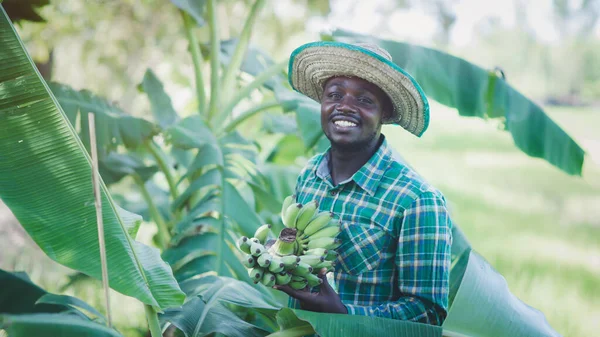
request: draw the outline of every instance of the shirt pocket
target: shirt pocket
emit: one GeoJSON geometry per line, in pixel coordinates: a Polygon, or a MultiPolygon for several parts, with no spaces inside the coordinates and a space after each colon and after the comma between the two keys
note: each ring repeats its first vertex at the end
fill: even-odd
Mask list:
{"type": "Polygon", "coordinates": [[[345,272],[352,275],[356,275],[376,269],[389,248],[391,237],[385,230],[376,227],[370,228],[358,225],[343,223],[342,230],[338,237],[343,241],[338,249],[339,256],[338,263],[345,272]]]}

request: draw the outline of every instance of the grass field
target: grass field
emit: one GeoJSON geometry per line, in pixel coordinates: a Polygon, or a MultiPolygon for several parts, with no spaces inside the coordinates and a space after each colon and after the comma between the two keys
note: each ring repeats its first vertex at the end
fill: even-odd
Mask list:
{"type": "Polygon", "coordinates": [[[480,119],[459,117],[456,111],[434,104],[432,108],[432,122],[429,129],[421,139],[403,133],[392,127],[385,127],[384,132],[396,150],[429,181],[442,191],[450,202],[454,220],[464,232],[474,249],[505,277],[512,293],[528,304],[542,311],[553,328],[564,336],[596,336],[600,328],[600,163],[598,154],[600,139],[597,128],[600,123],[600,113],[591,110],[559,109],[550,110],[550,115],[591,154],[586,159],[583,177],[569,176],[542,160],[529,157],[517,149],[508,133],[499,131],[495,124],[480,119]]]}

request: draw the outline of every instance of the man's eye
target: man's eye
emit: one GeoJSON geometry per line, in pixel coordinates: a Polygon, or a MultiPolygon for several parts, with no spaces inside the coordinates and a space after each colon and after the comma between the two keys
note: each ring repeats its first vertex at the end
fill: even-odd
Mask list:
{"type": "Polygon", "coordinates": [[[334,99],[340,99],[342,97],[341,94],[340,94],[336,92],[333,92],[328,94],[328,97],[334,99]]]}
{"type": "Polygon", "coordinates": [[[359,102],[367,104],[371,104],[374,102],[370,99],[365,97],[359,97],[358,100],[359,102]]]}

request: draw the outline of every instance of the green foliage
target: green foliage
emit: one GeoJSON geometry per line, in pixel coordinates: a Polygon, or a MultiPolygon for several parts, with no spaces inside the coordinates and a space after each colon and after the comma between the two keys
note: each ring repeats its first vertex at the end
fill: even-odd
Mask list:
{"type": "Polygon", "coordinates": [[[447,317],[443,324],[445,330],[468,336],[541,336],[559,336],[557,332],[552,329],[541,312],[529,306],[514,296],[508,288],[505,279],[476,252],[470,251],[467,264],[460,287],[455,296],[447,317]],[[477,303],[476,307],[472,303],[477,303]]]}
{"type": "MultiPolygon", "coordinates": [[[[89,180],[89,160],[82,145],[87,143],[87,111],[96,114],[102,176],[106,184],[119,182],[130,175],[145,200],[144,214],[157,225],[161,253],[134,241],[140,218],[119,208],[104,185],[102,190],[109,259],[111,287],[162,309],[172,306],[159,316],[163,324],[173,324],[188,337],[219,333],[231,336],[263,336],[276,330],[275,336],[305,335],[315,332],[327,336],[389,333],[440,336],[442,328],[378,318],[331,315],[282,309],[275,294],[261,285],[252,284],[233,247],[238,236],[249,236],[265,221],[281,226],[277,215],[284,196],[292,194],[299,167],[282,167],[277,163],[291,164],[298,155],[324,150],[328,145],[321,132],[318,104],[289,89],[282,70],[287,62],[275,63],[270,57],[250,45],[250,36],[264,1],[255,1],[238,38],[220,42],[214,1],[209,1],[206,13],[203,2],[174,0],[182,15],[193,61],[198,107],[190,117],[180,118],[158,77],[148,68],[138,89],[147,94],[154,121],[133,117],[108,101],[92,94],[55,84],[51,85],[64,115],[42,80],[32,75],[21,83],[10,82],[19,68],[12,65],[0,69],[6,71],[5,102],[0,98],[0,116],[12,133],[0,132],[0,151],[10,162],[0,168],[0,191],[15,214],[48,255],[69,266],[98,277],[99,267],[94,225],[79,230],[78,223],[94,224],[90,185],[80,183],[89,180]],[[202,72],[205,65],[200,48],[210,60],[210,100],[206,102],[202,72]],[[270,112],[252,137],[243,136],[253,117],[264,111],[270,112]],[[199,45],[193,24],[208,24],[210,43],[199,45]],[[35,193],[41,199],[27,204],[25,198],[35,193]],[[33,177],[44,183],[28,184],[24,179],[33,177]],[[19,138],[26,149],[13,150],[19,138]],[[15,188],[15,180],[26,188],[15,188]],[[43,121],[44,128],[35,126],[43,121]]],[[[451,280],[451,315],[444,331],[482,337],[491,332],[481,328],[494,325],[493,333],[518,333],[513,328],[535,335],[540,331],[552,332],[540,314],[524,306],[505,289],[501,276],[474,252],[459,228],[455,226],[451,280]],[[501,292],[500,305],[484,301],[497,290],[501,292]],[[482,316],[471,330],[465,314],[482,316]],[[468,306],[470,295],[486,306],[468,306]],[[512,327],[505,323],[531,318],[512,327]]],[[[395,55],[411,54],[417,59],[445,61],[470,75],[459,87],[450,82],[436,82],[440,72],[417,63],[403,64],[435,99],[459,108],[463,115],[490,117],[513,113],[514,100],[526,106],[527,100],[494,76],[495,88],[489,85],[490,74],[460,59],[391,41],[382,41],[395,55]],[[502,97],[508,90],[511,104],[502,97]]],[[[116,335],[114,331],[60,316],[5,316],[14,334],[62,328],[66,332],[87,331],[102,335],[116,335]],[[51,318],[57,323],[48,327],[51,318]]],[[[521,130],[509,122],[509,130],[526,140],[516,143],[571,172],[580,170],[582,155],[574,145],[569,148],[572,157],[539,151],[547,144],[538,138],[526,138],[540,124],[528,123],[521,130]],[[527,141],[534,144],[534,149],[527,148],[527,141]]],[[[53,295],[43,296],[41,302],[95,311],[74,298],[53,295]]],[[[533,107],[528,110],[566,144],[570,140],[533,107]]]]}
{"type": "Polygon", "coordinates": [[[52,337],[57,335],[64,336],[77,336],[81,334],[92,336],[122,336],[114,330],[104,327],[105,319],[97,310],[86,303],[74,297],[49,293],[31,282],[27,274],[19,272],[10,273],[0,269],[0,329],[4,329],[12,336],[45,336],[52,337]],[[98,319],[95,323],[79,309],[83,309],[89,312],[98,319]]]}
{"type": "MultiPolygon", "coordinates": [[[[152,123],[144,119],[135,117],[125,113],[115,105],[110,103],[105,99],[97,96],[87,90],[76,91],[67,86],[51,82],[49,86],[72,126],[79,130],[79,136],[89,153],[90,147],[88,113],[94,113],[96,124],[96,135],[98,147],[98,154],[101,159],[111,151],[115,151],[120,144],[132,150],[139,147],[159,132],[159,128],[152,123]]],[[[156,95],[157,100],[161,99],[156,95]]]]}
{"type": "Polygon", "coordinates": [[[299,310],[294,310],[285,308],[278,312],[277,316],[277,320],[280,326],[280,331],[271,335],[272,337],[297,336],[303,336],[315,332],[322,336],[340,337],[345,336],[382,336],[386,335],[397,336],[409,336],[442,337],[442,328],[430,325],[418,323],[374,317],[321,313],[299,310]]]}
{"type": "MultiPolygon", "coordinates": [[[[49,257],[66,266],[100,278],[99,250],[94,203],[91,181],[91,162],[68,120],[44,81],[36,71],[3,9],[0,18],[0,30],[7,33],[2,35],[0,43],[5,47],[0,52],[0,148],[3,158],[0,162],[0,196],[32,238],[49,257]]],[[[114,204],[105,186],[101,184],[104,222],[110,279],[110,286],[114,289],[149,304],[164,308],[182,303],[183,297],[167,265],[160,260],[158,251],[133,240],[140,218],[121,209],[114,204]]]]}
{"type": "Polygon", "coordinates": [[[161,316],[162,320],[170,322],[182,330],[187,337],[194,337],[203,336],[216,332],[220,333],[226,336],[266,336],[269,331],[249,323],[237,316],[229,309],[228,304],[236,307],[247,308],[258,314],[273,319],[280,306],[266,298],[264,294],[251,287],[248,283],[225,277],[205,277],[198,279],[191,279],[181,283],[182,287],[190,299],[182,308],[167,310],[165,314],[161,316]]]}
{"type": "Polygon", "coordinates": [[[27,274],[20,272],[11,273],[0,269],[0,314],[7,314],[42,313],[57,313],[68,309],[65,305],[47,304],[37,304],[38,299],[48,293],[45,290],[32,283],[27,274]]]}
{"type": "Polygon", "coordinates": [[[397,65],[409,72],[422,87],[427,96],[443,104],[457,109],[460,115],[484,118],[501,118],[505,123],[506,128],[511,134],[517,146],[530,156],[543,158],[567,173],[581,175],[584,156],[584,150],[543,111],[541,107],[524,96],[491,71],[487,71],[463,59],[436,50],[394,41],[378,39],[345,31],[334,31],[331,36],[336,40],[348,42],[365,39],[379,44],[389,51],[397,65]]]}
{"type": "Polygon", "coordinates": [[[93,337],[122,337],[122,335],[115,330],[94,322],[81,320],[81,319],[70,315],[52,314],[31,314],[25,315],[4,316],[0,317],[0,327],[4,328],[8,333],[12,337],[49,336],[79,337],[83,335],[93,337]]]}

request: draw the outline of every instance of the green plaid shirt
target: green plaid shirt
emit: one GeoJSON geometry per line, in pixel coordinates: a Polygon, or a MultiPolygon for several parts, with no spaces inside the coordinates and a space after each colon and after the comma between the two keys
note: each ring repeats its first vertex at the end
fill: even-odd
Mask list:
{"type": "MultiPolygon", "coordinates": [[[[443,195],[396,157],[384,138],[381,146],[368,162],[349,179],[334,187],[328,168],[328,151],[313,157],[299,175],[296,187],[297,202],[306,203],[316,198],[320,211],[331,211],[342,220],[341,245],[338,249],[339,255],[333,276],[335,287],[349,314],[375,316],[441,325],[447,314],[451,257],[451,232],[452,224],[443,195]]],[[[296,300],[291,299],[290,306],[298,307],[296,300]]]]}

